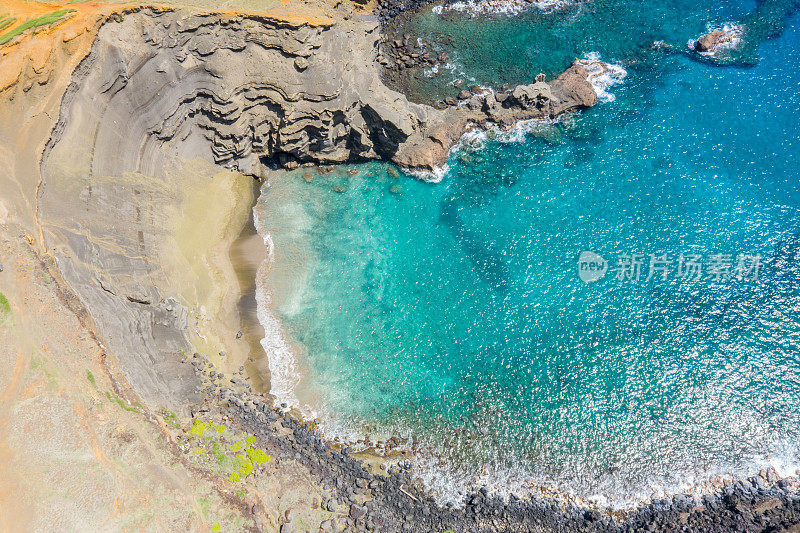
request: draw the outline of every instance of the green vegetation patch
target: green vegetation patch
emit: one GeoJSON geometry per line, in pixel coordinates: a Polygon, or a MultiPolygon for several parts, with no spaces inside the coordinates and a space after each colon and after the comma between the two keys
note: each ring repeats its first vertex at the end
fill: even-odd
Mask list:
{"type": "Polygon", "coordinates": [[[12,312],[11,311],[10,303],[4,294],[0,293],[0,326],[10,322],[12,312]]]}
{"type": "Polygon", "coordinates": [[[190,437],[196,437],[201,438],[204,436],[206,429],[211,425],[207,422],[201,422],[198,420],[194,420],[193,424],[187,434],[190,437]]]}
{"type": "Polygon", "coordinates": [[[93,374],[90,370],[87,370],[87,378],[93,387],[97,388],[97,386],[95,378],[93,374]]]}
{"type": "Polygon", "coordinates": [[[236,466],[235,470],[229,475],[229,481],[234,483],[240,481],[248,475],[250,475],[254,470],[254,465],[245,454],[235,455],[236,466]]]}
{"type": "Polygon", "coordinates": [[[202,422],[198,420],[194,420],[193,425],[187,433],[188,437],[208,438],[212,438],[214,435],[206,435],[206,431],[210,429],[216,430],[217,433],[221,435],[225,431],[226,427],[222,424],[216,425],[209,422],[202,422]]]}
{"type": "Polygon", "coordinates": [[[256,467],[271,460],[264,450],[253,447],[256,440],[255,436],[236,436],[229,433],[224,425],[216,425],[212,423],[195,420],[186,434],[189,439],[195,439],[198,446],[193,449],[193,454],[208,457],[216,466],[215,470],[228,477],[229,481],[233,483],[241,481],[249,475],[253,473],[256,467]]]}
{"type": "Polygon", "coordinates": [[[174,412],[170,411],[164,411],[163,416],[164,421],[166,425],[174,429],[181,429],[181,424],[177,416],[174,412]]]}
{"type": "Polygon", "coordinates": [[[253,464],[258,465],[268,462],[270,458],[263,450],[256,448],[251,448],[246,450],[246,454],[248,458],[253,464]]]}
{"type": "MultiPolygon", "coordinates": [[[[76,11],[75,9],[63,9],[46,14],[26,21],[0,36],[0,46],[5,44],[25,32],[31,29],[35,30],[40,27],[45,26],[52,26],[63,20],[76,11]]],[[[7,24],[3,27],[9,26],[7,24]]]]}
{"type": "Polygon", "coordinates": [[[126,405],[124,401],[119,397],[107,391],[106,394],[109,400],[117,404],[122,408],[127,411],[131,412],[140,413],[141,411],[134,407],[126,405]]]}
{"type": "Polygon", "coordinates": [[[17,20],[15,17],[11,17],[7,18],[0,17],[0,30],[4,29],[15,22],[17,20]]]}

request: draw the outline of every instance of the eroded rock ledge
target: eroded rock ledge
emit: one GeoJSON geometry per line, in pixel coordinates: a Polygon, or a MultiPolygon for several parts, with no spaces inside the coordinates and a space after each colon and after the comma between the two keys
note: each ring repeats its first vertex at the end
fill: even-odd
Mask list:
{"type": "Polygon", "coordinates": [[[90,141],[94,149],[89,171],[110,175],[136,170],[152,176],[176,154],[186,157],[198,156],[258,176],[264,164],[275,163],[286,166],[307,162],[330,164],[369,159],[389,159],[409,168],[428,169],[443,162],[468,122],[507,121],[550,116],[596,104],[596,98],[580,67],[573,67],[551,84],[538,83],[536,98],[498,101],[492,95],[481,97],[462,108],[439,110],[413,103],[381,84],[374,56],[379,35],[377,22],[354,22],[344,25],[290,28],[268,20],[171,12],[142,11],[103,26],[91,53],[74,75],[74,83],[65,101],[55,141],[71,138],[74,132],[96,132],[90,141]]]}

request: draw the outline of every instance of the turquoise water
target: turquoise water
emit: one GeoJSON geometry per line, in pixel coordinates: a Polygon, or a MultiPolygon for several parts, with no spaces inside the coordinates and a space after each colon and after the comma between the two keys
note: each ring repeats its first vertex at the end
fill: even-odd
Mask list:
{"type": "Polygon", "coordinates": [[[800,465],[800,209],[800,25],[794,16],[780,36],[762,43],[752,68],[722,68],[682,55],[648,50],[650,41],[663,40],[680,48],[711,24],[737,23],[755,8],[751,3],[731,3],[711,8],[683,2],[645,5],[624,1],[586,2],[579,16],[528,14],[499,20],[476,19],[438,28],[458,39],[481,28],[481,46],[465,47],[458,59],[475,80],[517,81],[530,72],[563,70],[575,56],[592,51],[628,71],[624,83],[608,89],[616,98],[554,124],[531,125],[523,133],[475,137],[451,157],[447,174],[435,185],[395,174],[388,165],[372,163],[320,173],[303,170],[271,177],[255,209],[260,232],[271,239],[273,258],[261,273],[262,319],[273,334],[265,343],[273,359],[273,388],[282,401],[300,404],[325,418],[328,430],[410,435],[447,462],[421,453],[418,472],[444,499],[456,499],[475,483],[516,490],[545,484],[611,505],[687,487],[718,475],[747,474],[770,464],[786,475],[800,465]],[[614,271],[592,284],[581,281],[577,260],[583,250],[593,250],[615,267],[621,254],[644,254],[642,280],[618,280],[614,271]],[[735,271],[737,255],[760,256],[761,270],[749,279],[708,279],[713,254],[729,254],[735,271]],[[675,271],[679,255],[699,254],[706,267],[703,279],[681,279],[675,271]],[[667,278],[646,279],[649,254],[666,254],[673,262],[667,278]],[[545,40],[554,30],[564,35],[557,44],[545,40]]]}

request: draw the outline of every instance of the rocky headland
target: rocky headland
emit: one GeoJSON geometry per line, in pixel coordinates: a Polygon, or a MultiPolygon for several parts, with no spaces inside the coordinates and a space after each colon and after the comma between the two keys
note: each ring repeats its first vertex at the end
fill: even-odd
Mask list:
{"type": "MultiPolygon", "coordinates": [[[[474,86],[436,107],[415,103],[382,83],[378,47],[382,32],[378,22],[348,11],[344,17],[283,17],[170,8],[126,8],[105,12],[82,37],[92,43],[75,66],[74,57],[48,56],[70,67],[65,74],[41,78],[42,69],[25,70],[4,88],[2,159],[11,170],[7,180],[14,226],[0,215],[9,242],[17,238],[19,272],[37,265],[24,254],[42,258],[39,266],[51,274],[66,309],[80,319],[74,333],[100,354],[97,362],[114,390],[106,396],[124,408],[125,424],[159,430],[167,442],[152,440],[186,466],[184,478],[212,479],[218,497],[235,512],[240,529],[294,531],[791,531],[800,520],[800,503],[793,485],[767,472],[699,499],[686,495],[654,502],[619,516],[560,500],[529,497],[503,500],[482,490],[468,496],[464,507],[440,507],[417,485],[402,442],[378,462],[359,457],[324,439],[312,425],[282,411],[250,384],[270,379],[267,371],[248,357],[249,348],[237,332],[242,322],[233,310],[240,295],[229,290],[235,282],[229,249],[245,222],[253,200],[252,181],[274,168],[340,164],[381,158],[414,172],[431,172],[441,165],[467,128],[556,116],[592,106],[598,101],[585,69],[577,62],[552,81],[538,75],[531,83],[499,91],[474,86]],[[224,423],[238,434],[246,434],[273,458],[268,475],[261,464],[246,489],[197,465],[198,425],[224,423]],[[291,510],[274,501],[274,494],[300,480],[304,480],[291,510]],[[12,125],[10,117],[29,108],[21,125],[12,125]],[[15,152],[9,134],[29,147],[15,152]]],[[[90,371],[82,386],[102,401],[94,375],[90,371]]]]}
{"type": "Polygon", "coordinates": [[[91,53],[73,75],[73,83],[65,98],[61,121],[51,144],[72,138],[66,127],[98,131],[91,165],[94,172],[107,173],[135,170],[153,174],[177,151],[184,157],[196,156],[259,177],[265,166],[292,168],[304,163],[331,164],[377,159],[389,160],[411,170],[429,170],[444,163],[448,153],[469,124],[499,123],[508,124],[524,119],[547,118],[594,105],[598,101],[584,71],[576,65],[549,83],[542,79],[504,94],[468,94],[462,106],[453,101],[445,110],[417,104],[381,84],[375,46],[380,38],[378,23],[364,20],[345,23],[293,26],[252,16],[194,15],[178,11],[143,10],[103,26],[91,53]],[[124,139],[104,134],[125,123],[128,130],[124,139]],[[90,106],[97,113],[83,113],[90,106]],[[172,150],[159,149],[168,144],[172,150]]]}

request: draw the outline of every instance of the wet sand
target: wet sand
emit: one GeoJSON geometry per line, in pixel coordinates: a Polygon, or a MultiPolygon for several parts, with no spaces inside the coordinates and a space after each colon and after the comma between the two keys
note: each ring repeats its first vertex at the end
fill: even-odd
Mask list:
{"type": "MultiPolygon", "coordinates": [[[[266,248],[254,225],[253,209],[251,205],[247,220],[238,236],[231,246],[229,256],[239,284],[239,300],[237,305],[241,326],[241,334],[249,347],[248,362],[244,365],[254,390],[261,393],[269,393],[269,364],[261,342],[265,335],[265,331],[258,318],[256,296],[256,279],[259,268],[266,258],[266,248]]],[[[257,202],[260,191],[260,181],[253,180],[253,205],[257,202]]]]}

